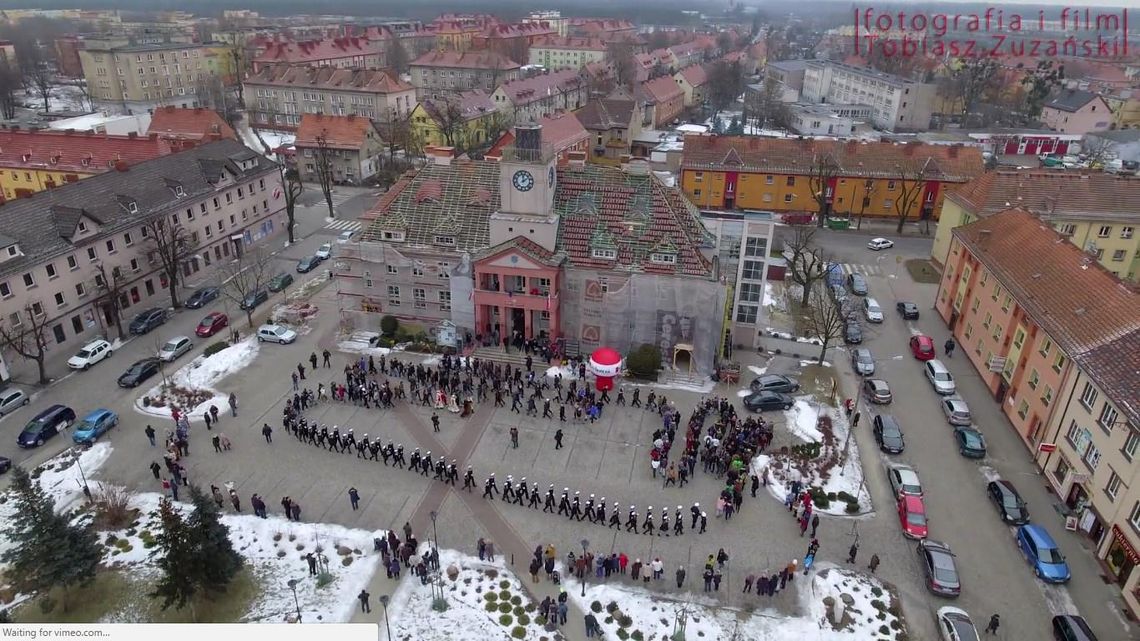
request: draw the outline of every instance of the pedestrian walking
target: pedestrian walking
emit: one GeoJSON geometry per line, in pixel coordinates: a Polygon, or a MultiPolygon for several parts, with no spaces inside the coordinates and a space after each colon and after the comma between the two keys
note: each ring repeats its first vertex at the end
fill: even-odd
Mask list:
{"type": "Polygon", "coordinates": [[[849,549],[849,553],[846,562],[849,563],[855,563],[858,550],[858,543],[853,543],[849,549]]]}
{"type": "Polygon", "coordinates": [[[267,443],[270,444],[272,443],[272,433],[273,431],[269,424],[265,423],[262,429],[262,433],[267,443]]]}
{"type": "Polygon", "coordinates": [[[215,424],[219,423],[219,418],[218,420],[219,412],[217,406],[212,404],[209,408],[209,413],[212,419],[215,424]]]}
{"type": "Polygon", "coordinates": [[[358,490],[354,487],[352,487],[348,490],[348,494],[352,508],[354,511],[358,510],[359,502],[360,498],[358,490]]]}
{"type": "Polygon", "coordinates": [[[820,520],[818,514],[812,517],[811,524],[811,538],[815,540],[817,530],[820,520]]]}
{"type": "Polygon", "coordinates": [[[366,613],[370,613],[370,595],[364,588],[357,597],[360,602],[362,612],[366,613]]]}
{"type": "Polygon", "coordinates": [[[494,545],[492,541],[486,541],[486,554],[488,562],[494,562],[494,545]]]}
{"type": "Polygon", "coordinates": [[[156,433],[153,427],[149,423],[145,428],[144,432],[152,448],[156,446],[156,442],[155,437],[156,433]]]}
{"type": "Polygon", "coordinates": [[[563,445],[562,443],[563,437],[563,433],[562,429],[558,429],[555,434],[554,438],[555,438],[555,449],[562,449],[563,445]]]}
{"type": "Polygon", "coordinates": [[[230,408],[233,417],[237,417],[237,398],[235,393],[231,392],[228,398],[228,404],[230,408]]]}
{"type": "Polygon", "coordinates": [[[999,614],[996,613],[991,616],[988,624],[985,630],[985,633],[990,634],[996,634],[1000,624],[1000,619],[999,614]]]}
{"type": "Polygon", "coordinates": [[[945,353],[948,358],[952,357],[952,354],[956,346],[956,344],[953,338],[948,338],[944,345],[944,349],[945,353]]]}
{"type": "Polygon", "coordinates": [[[434,432],[440,432],[440,421],[439,417],[437,413],[433,411],[431,418],[432,423],[434,432]]]}
{"type": "Polygon", "coordinates": [[[510,429],[510,436],[513,450],[518,448],[518,438],[519,434],[517,426],[512,426],[510,429]]]}
{"type": "Polygon", "coordinates": [[[213,420],[209,411],[206,411],[203,416],[206,427],[208,431],[212,430],[213,420]]]}
{"type": "Polygon", "coordinates": [[[880,560],[877,554],[873,554],[870,560],[869,567],[868,565],[869,570],[873,573],[877,570],[880,560]]]}
{"type": "Polygon", "coordinates": [[[156,480],[161,480],[161,467],[156,461],[152,461],[150,468],[156,480]]]}
{"type": "Polygon", "coordinates": [[[600,627],[596,618],[592,612],[590,612],[585,615],[584,619],[587,638],[592,638],[596,636],[601,636],[600,631],[601,633],[600,627]]]}
{"type": "Polygon", "coordinates": [[[215,435],[211,438],[211,442],[214,448],[216,453],[222,453],[221,440],[219,435],[215,435]]]}
{"type": "Polygon", "coordinates": [[[686,575],[686,571],[683,566],[679,566],[676,572],[676,580],[677,588],[680,589],[682,588],[686,575]]]}

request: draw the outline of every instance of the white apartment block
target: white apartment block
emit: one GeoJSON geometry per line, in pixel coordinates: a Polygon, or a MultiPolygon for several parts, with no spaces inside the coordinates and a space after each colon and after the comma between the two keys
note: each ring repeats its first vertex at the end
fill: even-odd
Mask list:
{"type": "Polygon", "coordinates": [[[915,81],[867,68],[863,68],[832,61],[814,61],[809,64],[805,70],[801,100],[805,102],[824,103],[857,104],[867,105],[872,108],[872,121],[875,127],[889,131],[923,131],[927,129],[933,112],[936,89],[934,84],[915,81]]]}

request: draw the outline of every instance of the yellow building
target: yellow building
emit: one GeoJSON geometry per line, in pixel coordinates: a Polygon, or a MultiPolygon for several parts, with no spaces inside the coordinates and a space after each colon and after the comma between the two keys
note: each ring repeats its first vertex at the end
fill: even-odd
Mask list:
{"type": "Polygon", "coordinates": [[[1140,224],[1140,192],[1134,182],[1098,172],[1083,174],[1076,172],[1052,170],[988,172],[949,194],[943,207],[943,214],[939,221],[932,250],[932,259],[940,266],[946,263],[954,228],[994,214],[1013,205],[1029,210],[1051,225],[1079,247],[1094,255],[1107,270],[1123,279],[1137,282],[1140,275],[1140,237],[1135,233],[1140,224]]]}
{"type": "Polygon", "coordinates": [[[120,163],[131,165],[171,153],[171,144],[155,135],[142,137],[134,135],[120,136],[88,132],[6,129],[0,129],[0,187],[5,201],[26,197],[31,194],[112,170],[120,163]]]}
{"type": "Polygon", "coordinates": [[[766,210],[784,214],[813,216],[821,212],[817,195],[822,187],[826,194],[823,215],[832,217],[863,216],[882,219],[898,219],[901,206],[909,222],[938,219],[947,192],[984,171],[980,149],[971,147],[921,144],[868,143],[764,138],[749,136],[686,135],[681,170],[681,189],[698,208],[766,210]]]}
{"type": "Polygon", "coordinates": [[[508,128],[507,119],[497,110],[489,95],[477,90],[460,94],[455,97],[420,102],[411,113],[411,124],[421,145],[445,146],[464,151],[491,144],[497,139],[500,133],[508,128]]]}

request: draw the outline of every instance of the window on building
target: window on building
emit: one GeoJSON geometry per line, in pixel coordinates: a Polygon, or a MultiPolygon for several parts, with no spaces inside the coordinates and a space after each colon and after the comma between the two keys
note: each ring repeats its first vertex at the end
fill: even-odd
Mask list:
{"type": "Polygon", "coordinates": [[[1128,520],[1130,524],[1137,533],[1140,533],[1140,501],[1137,501],[1134,505],[1129,515],[1128,520]]]}
{"type": "Polygon", "coordinates": [[[418,265],[414,264],[412,270],[412,275],[415,277],[421,277],[425,274],[422,265],[418,265]]]}
{"type": "Polygon", "coordinates": [[[390,285],[387,288],[389,306],[400,306],[400,286],[390,285]]]}
{"type": "Polygon", "coordinates": [[[1012,302],[1012,296],[1006,295],[1003,299],[1001,310],[1004,312],[1008,312],[1011,306],[1012,302]]]}
{"type": "Polygon", "coordinates": [[[1054,391],[1049,385],[1046,385],[1040,399],[1045,407],[1049,407],[1051,404],[1053,399],[1054,391]]]}
{"type": "Polygon", "coordinates": [[[893,205],[893,200],[891,199],[885,199],[883,202],[883,208],[886,209],[891,209],[893,205]]]}
{"type": "Polygon", "coordinates": [[[438,295],[441,311],[451,311],[451,291],[439,291],[438,295]]]}
{"type": "Polygon", "coordinates": [[[754,324],[756,323],[758,314],[758,306],[754,305],[739,304],[738,307],[736,321],[741,323],[754,324]]]}
{"type": "Polygon", "coordinates": [[[745,243],[745,256],[752,257],[765,257],[767,253],[767,239],[759,237],[747,237],[745,243]]]}
{"type": "Polygon", "coordinates": [[[1113,251],[1112,257],[1112,261],[1116,262],[1120,262],[1124,260],[1126,256],[1127,251],[1123,249],[1118,249],[1113,251]]]}
{"type": "Polygon", "coordinates": [[[770,175],[767,175],[765,181],[766,185],[773,185],[774,183],[774,176],[770,175]]]}
{"type": "Polygon", "coordinates": [[[1080,402],[1085,408],[1091,412],[1099,394],[1098,392],[1091,382],[1086,382],[1080,397],[1080,402]]]}
{"type": "Polygon", "coordinates": [[[1134,229],[1132,226],[1125,226],[1121,228],[1121,233],[1120,237],[1123,239],[1130,239],[1133,237],[1134,229]]]}
{"type": "Polygon", "coordinates": [[[1095,471],[1097,469],[1101,455],[1096,445],[1090,442],[1086,451],[1083,457],[1084,462],[1088,465],[1090,469],[1095,471]]]}
{"type": "Polygon", "coordinates": [[[676,254],[671,252],[655,252],[651,254],[650,259],[652,263],[658,264],[669,265],[676,264],[677,260],[676,254]]]}
{"type": "Polygon", "coordinates": [[[1112,227],[1108,225],[1103,225],[1099,227],[1097,235],[1101,238],[1108,238],[1111,233],[1112,227]]]}
{"type": "Polygon", "coordinates": [[[763,283],[755,283],[741,282],[739,289],[739,300],[744,302],[759,303],[762,301],[763,291],[763,283]]]}
{"type": "Polygon", "coordinates": [[[85,287],[83,283],[79,283],[75,285],[75,289],[77,297],[82,298],[86,296],[85,287]]]}
{"type": "Polygon", "coordinates": [[[1075,224],[1067,223],[1057,225],[1057,229],[1060,234],[1067,236],[1073,236],[1075,232],[1075,224]]]}
{"type": "Polygon", "coordinates": [[[30,273],[24,273],[22,279],[24,284],[26,288],[33,288],[36,286],[34,276],[30,273]]]}
{"type": "Polygon", "coordinates": [[[789,193],[790,194],[785,194],[783,199],[785,203],[791,203],[793,199],[793,195],[789,193]]]}
{"type": "Polygon", "coordinates": [[[1121,451],[1122,455],[1130,461],[1134,458],[1138,446],[1140,446],[1140,433],[1131,430],[1121,451]]]}
{"type": "Polygon", "coordinates": [[[398,269],[396,266],[392,265],[388,264],[390,265],[387,265],[387,273],[390,274],[394,274],[392,275],[398,274],[398,269]]]}
{"type": "Polygon", "coordinates": [[[56,292],[54,295],[54,299],[57,307],[66,307],[66,302],[64,296],[61,292],[56,292]]]}
{"type": "Polygon", "coordinates": [[[1044,357],[1048,356],[1051,350],[1052,344],[1051,339],[1045,338],[1042,342],[1039,350],[1039,354],[1044,357]]]}
{"type": "Polygon", "coordinates": [[[58,274],[54,264],[50,263],[45,266],[45,270],[47,275],[49,279],[53,279],[58,277],[58,274]]]}
{"type": "Polygon", "coordinates": [[[1118,416],[1116,409],[1114,408],[1106,401],[1103,406],[1097,420],[1098,424],[1107,431],[1111,431],[1116,423],[1118,416]]]}
{"type": "Polygon", "coordinates": [[[1022,419],[1026,418],[1028,411],[1028,404],[1026,400],[1022,400],[1019,405],[1017,409],[1017,413],[1022,419]]]}
{"type": "Polygon", "coordinates": [[[1030,375],[1027,380],[1027,384],[1031,389],[1036,390],[1039,384],[1039,372],[1035,369],[1031,369],[1030,375]]]}
{"type": "Polygon", "coordinates": [[[795,177],[793,176],[788,176],[786,179],[786,186],[790,187],[794,187],[795,185],[795,177]]]}
{"type": "Polygon", "coordinates": [[[1056,373],[1060,373],[1063,369],[1067,361],[1066,357],[1062,354],[1058,354],[1055,358],[1053,362],[1052,368],[1056,373]]]}
{"type": "Polygon", "coordinates": [[[109,254],[115,254],[117,251],[114,241],[112,239],[108,239],[105,244],[107,250],[109,254]]]}
{"type": "Polygon", "coordinates": [[[78,269],[78,262],[74,255],[69,255],[66,260],[68,265],[69,270],[73,271],[78,269]]]}
{"type": "Polygon", "coordinates": [[[603,260],[612,260],[616,259],[616,250],[603,248],[594,248],[591,253],[592,258],[603,260]]]}
{"type": "Polygon", "coordinates": [[[1122,480],[1113,470],[1105,486],[1104,491],[1109,498],[1114,501],[1117,497],[1122,486],[1122,480]]]}
{"type": "Polygon", "coordinates": [[[763,280],[765,261],[750,260],[745,260],[743,263],[743,269],[741,278],[747,280],[763,280]]]}
{"type": "Polygon", "coordinates": [[[413,288],[413,296],[414,308],[418,309],[422,309],[426,308],[426,290],[422,288],[413,288]]]}
{"type": "Polygon", "coordinates": [[[1018,328],[1015,333],[1013,343],[1016,347],[1020,349],[1023,345],[1024,341],[1026,335],[1024,329],[1018,328]]]}

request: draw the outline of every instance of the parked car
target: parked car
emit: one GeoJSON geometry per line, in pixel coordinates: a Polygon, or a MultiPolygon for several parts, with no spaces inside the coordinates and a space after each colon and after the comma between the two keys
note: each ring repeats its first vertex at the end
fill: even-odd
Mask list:
{"type": "Polygon", "coordinates": [[[92,411],[79,422],[73,432],[73,441],[80,444],[93,442],[118,424],[119,418],[115,413],[107,409],[101,408],[92,411]]]}
{"type": "Polygon", "coordinates": [[[862,332],[860,324],[855,320],[848,320],[845,325],[844,336],[845,343],[850,344],[860,344],[862,341],[862,332]]]}
{"type": "Polygon", "coordinates": [[[105,340],[101,339],[97,339],[87,344],[72,357],[67,361],[69,368],[86,370],[93,365],[111,356],[113,352],[111,344],[105,340]]]}
{"type": "Polygon", "coordinates": [[[955,396],[951,396],[943,399],[941,404],[944,414],[951,426],[970,426],[972,423],[972,415],[969,407],[965,401],[959,397],[955,396]]]}
{"type": "Polygon", "coordinates": [[[954,394],[956,391],[956,385],[952,375],[942,362],[936,358],[925,362],[924,371],[927,378],[938,394],[945,395],[954,394]]]}
{"type": "Polygon", "coordinates": [[[985,440],[982,434],[974,428],[966,426],[960,426],[955,428],[954,432],[956,441],[961,455],[970,458],[980,459],[986,457],[986,445],[985,440]]]}
{"type": "Polygon", "coordinates": [[[317,256],[308,256],[299,260],[295,270],[299,273],[308,273],[320,265],[321,261],[317,256]]]}
{"type": "Polygon", "coordinates": [[[0,474],[4,474],[10,470],[12,466],[12,461],[8,458],[0,455],[0,474]]]}
{"type": "Polygon", "coordinates": [[[915,358],[921,361],[927,361],[935,358],[936,354],[933,339],[927,335],[918,334],[911,337],[909,341],[910,350],[915,358]]]}
{"type": "Polygon", "coordinates": [[[921,483],[916,471],[908,465],[893,463],[887,465],[886,469],[888,478],[892,489],[892,495],[897,497],[902,494],[917,496],[923,496],[923,491],[921,483]]]}
{"type": "Polygon", "coordinates": [[[322,261],[327,260],[331,257],[333,245],[332,243],[323,243],[318,249],[315,254],[315,257],[322,261]]]}
{"type": "Polygon", "coordinates": [[[947,544],[929,539],[922,539],[917,545],[917,552],[926,575],[928,589],[936,595],[948,597],[959,597],[961,589],[960,579],[956,567],[955,556],[947,544]]]}
{"type": "Polygon", "coordinates": [[[297,333],[293,330],[282,325],[272,324],[266,324],[258,328],[257,337],[260,342],[274,342],[282,344],[288,344],[294,342],[297,337],[297,333]]]}
{"type": "Polygon", "coordinates": [[[17,445],[22,448],[39,447],[75,421],[76,415],[72,409],[63,405],[56,404],[47,408],[39,413],[29,421],[17,437],[17,445]]]}
{"type": "Polygon", "coordinates": [[[768,391],[784,393],[795,393],[800,389],[800,385],[798,381],[786,376],[775,374],[764,374],[751,381],[750,388],[753,392],[764,391],[768,391]]]}
{"type": "Polygon", "coordinates": [[[863,300],[863,310],[864,316],[868,322],[875,323],[882,323],[884,319],[882,309],[877,301],[873,298],[868,297],[863,300]]]}
{"type": "Polygon", "coordinates": [[[1052,621],[1053,637],[1056,641],[1097,641],[1096,635],[1092,632],[1084,618],[1078,615],[1058,615],[1053,617],[1052,621]]]}
{"type": "Polygon", "coordinates": [[[860,274],[850,273],[847,280],[848,287],[853,294],[860,296],[866,296],[869,291],[866,279],[860,274]]]}
{"type": "Polygon", "coordinates": [[[185,336],[179,336],[171,339],[165,343],[156,356],[164,362],[171,362],[180,356],[190,351],[193,347],[191,339],[185,336]]]}
{"type": "Polygon", "coordinates": [[[987,483],[987,494],[997,509],[1003,521],[1012,524],[1019,525],[1029,523],[1029,514],[1025,503],[1011,483],[1003,479],[987,483]]]}
{"type": "Polygon", "coordinates": [[[847,290],[842,285],[834,284],[829,287],[832,297],[838,307],[842,310],[848,299],[847,290]]]}
{"type": "Polygon", "coordinates": [[[904,494],[897,497],[898,515],[902,531],[905,537],[913,539],[925,539],[928,532],[928,527],[923,498],[918,496],[904,494]]]}
{"type": "Polygon", "coordinates": [[[247,310],[252,309],[268,300],[269,292],[264,289],[259,289],[250,293],[241,301],[240,308],[243,310],[247,310]]]}
{"type": "Polygon", "coordinates": [[[873,251],[878,251],[891,248],[895,244],[891,240],[879,237],[871,239],[866,246],[873,251]]]}
{"type": "Polygon", "coordinates": [[[1071,574],[1067,562],[1054,541],[1043,526],[1031,523],[1018,526],[1016,540],[1019,549],[1033,568],[1036,576],[1043,581],[1051,583],[1065,583],[1070,580],[1071,574]]]}
{"type": "Polygon", "coordinates": [[[225,313],[219,312],[212,312],[203,318],[196,327],[195,334],[200,337],[209,337],[217,333],[228,326],[228,317],[225,313]]]}
{"type": "Polygon", "coordinates": [[[901,427],[895,418],[890,415],[875,415],[873,422],[873,435],[881,450],[890,454],[901,454],[905,448],[905,443],[901,427]]]}
{"type": "Polygon", "coordinates": [[[129,332],[134,335],[142,335],[147,333],[166,322],[166,314],[165,310],[158,308],[151,308],[136,315],[129,324],[129,332]]]}
{"type": "Polygon", "coordinates": [[[210,302],[218,298],[220,294],[219,288],[215,287],[205,287],[199,289],[192,293],[185,303],[185,307],[192,309],[197,309],[201,308],[210,302]]]}
{"type": "Polygon", "coordinates": [[[129,388],[135,387],[156,374],[161,370],[160,360],[155,357],[143,359],[135,362],[119,377],[117,382],[120,387],[129,388]]]}
{"type": "Polygon", "coordinates": [[[867,379],[864,383],[864,392],[870,401],[877,404],[890,404],[893,399],[892,393],[889,385],[887,381],[883,379],[867,379]]]}
{"type": "Polygon", "coordinates": [[[346,243],[352,239],[355,234],[355,231],[351,230],[341,232],[338,237],[337,240],[338,243],[346,243]]]}
{"type": "Polygon", "coordinates": [[[17,388],[11,387],[0,392],[0,418],[29,403],[30,399],[25,392],[17,388]]]}
{"type": "Polygon", "coordinates": [[[272,292],[278,292],[283,290],[294,282],[293,276],[288,273],[282,272],[273,276],[268,283],[268,289],[272,292]]]}
{"type": "Polygon", "coordinates": [[[979,641],[979,636],[968,614],[960,608],[946,606],[937,610],[937,617],[938,625],[943,641],[979,641]]]}
{"type": "Polygon", "coordinates": [[[759,391],[751,394],[744,399],[743,403],[746,408],[754,412],[773,410],[787,410],[793,406],[794,400],[791,396],[777,392],[765,391],[759,391]]]}
{"type": "Polygon", "coordinates": [[[851,351],[852,366],[857,374],[865,376],[873,375],[875,371],[875,362],[872,354],[870,350],[866,348],[858,348],[851,351]]]}
{"type": "Polygon", "coordinates": [[[896,308],[904,320],[918,320],[920,315],[918,306],[914,303],[910,302],[896,302],[896,308]]]}

